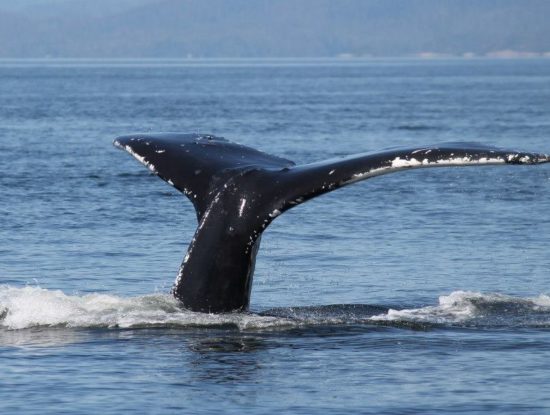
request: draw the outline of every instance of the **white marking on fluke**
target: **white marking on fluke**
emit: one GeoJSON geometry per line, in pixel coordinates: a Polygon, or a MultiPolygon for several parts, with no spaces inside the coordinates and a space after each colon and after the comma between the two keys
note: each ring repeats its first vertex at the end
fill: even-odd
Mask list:
{"type": "Polygon", "coordinates": [[[472,157],[458,157],[446,159],[441,159],[434,161],[430,161],[427,159],[420,161],[414,158],[408,160],[397,157],[392,161],[391,166],[393,168],[398,168],[415,167],[435,165],[454,165],[477,164],[498,164],[505,163],[505,160],[501,158],[490,158],[484,157],[477,160],[470,158],[472,157]]]}
{"type": "MultiPolygon", "coordinates": [[[[126,144],[123,148],[141,163],[147,167],[148,169],[154,173],[157,173],[155,166],[151,163],[146,160],[145,157],[141,156],[133,150],[131,146],[126,144]]],[[[122,147],[117,141],[116,144],[117,146],[122,148],[122,147]]]]}
{"type": "Polygon", "coordinates": [[[423,163],[414,158],[409,159],[411,160],[402,159],[398,157],[397,157],[392,161],[391,166],[393,168],[412,167],[417,166],[421,166],[423,163]]]}
{"type": "Polygon", "coordinates": [[[240,205],[239,210],[239,217],[242,217],[245,205],[246,205],[247,200],[244,198],[243,198],[240,205]]]}
{"type": "MultiPolygon", "coordinates": [[[[398,157],[392,160],[390,165],[371,169],[364,172],[353,174],[351,178],[347,180],[343,180],[341,184],[349,184],[371,177],[377,176],[395,170],[405,168],[424,167],[428,167],[436,165],[443,166],[451,166],[455,165],[457,166],[471,164],[502,164],[506,162],[504,158],[496,157],[489,158],[485,157],[477,160],[467,156],[465,157],[455,157],[446,159],[432,160],[425,158],[422,161],[415,158],[406,159],[398,157]]],[[[523,162],[529,161],[529,157],[525,157],[519,160],[523,162]]],[[[514,156],[508,156],[508,161],[514,160],[514,156]]]]}

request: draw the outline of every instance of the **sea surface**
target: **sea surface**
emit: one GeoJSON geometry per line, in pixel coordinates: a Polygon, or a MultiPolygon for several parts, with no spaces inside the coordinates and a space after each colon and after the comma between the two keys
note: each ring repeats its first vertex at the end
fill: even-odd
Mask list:
{"type": "Polygon", "coordinates": [[[397,173],[360,182],[308,202],[280,216],[264,233],[257,263],[250,312],[216,315],[187,312],[168,294],[197,223],[191,202],[111,143],[116,136],[131,133],[169,131],[210,133],[302,163],[397,146],[423,145],[449,141],[472,141],[517,149],[550,152],[550,59],[502,60],[462,60],[84,61],[0,61],[0,414],[354,414],[550,414],[550,165],[426,169],[397,173]]]}

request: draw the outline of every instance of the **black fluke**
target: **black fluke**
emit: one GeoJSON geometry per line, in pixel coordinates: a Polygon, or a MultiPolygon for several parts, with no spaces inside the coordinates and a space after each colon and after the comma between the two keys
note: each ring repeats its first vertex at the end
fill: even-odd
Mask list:
{"type": "Polygon", "coordinates": [[[394,149],[297,166],[292,161],[270,155],[211,135],[169,133],[131,135],[117,138],[113,144],[127,151],[151,170],[188,197],[196,209],[199,224],[180,269],[172,292],[189,310],[214,313],[246,310],[249,305],[255,261],[262,232],[281,213],[314,197],[360,180],[405,169],[429,167],[510,164],[537,164],[550,162],[550,155],[512,151],[470,143],[448,143],[432,146],[394,149]]]}

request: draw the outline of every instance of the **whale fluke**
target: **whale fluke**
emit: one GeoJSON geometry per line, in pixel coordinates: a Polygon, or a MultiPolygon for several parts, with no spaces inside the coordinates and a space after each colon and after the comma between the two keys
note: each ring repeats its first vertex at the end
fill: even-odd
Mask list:
{"type": "Polygon", "coordinates": [[[135,135],[120,137],[115,140],[114,145],[126,150],[153,172],[187,196],[194,205],[199,221],[206,210],[216,190],[238,171],[253,165],[277,169],[293,166],[293,162],[285,159],[270,155],[248,147],[231,142],[223,138],[210,135],[188,134],[175,134],[165,133],[153,135],[135,135]]]}
{"type": "Polygon", "coordinates": [[[281,213],[314,197],[358,181],[380,175],[408,169],[451,166],[525,164],[538,164],[550,162],[550,155],[506,150],[473,143],[450,143],[410,148],[397,148],[297,166],[292,161],[272,155],[210,135],[169,133],[171,134],[142,134],[119,137],[113,142],[116,146],[126,150],[153,172],[186,195],[195,207],[199,224],[179,271],[172,292],[188,310],[205,312],[225,312],[246,310],[249,304],[255,260],[263,230],[281,213]]]}

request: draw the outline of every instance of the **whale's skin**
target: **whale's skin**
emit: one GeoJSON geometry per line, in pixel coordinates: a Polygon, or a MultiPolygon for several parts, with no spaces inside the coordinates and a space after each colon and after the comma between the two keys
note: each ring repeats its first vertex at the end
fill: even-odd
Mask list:
{"type": "Polygon", "coordinates": [[[312,198],[352,183],[380,175],[409,169],[430,167],[523,164],[538,164],[550,162],[550,155],[509,150],[472,143],[448,143],[410,148],[397,148],[297,166],[293,161],[278,157],[211,135],[171,133],[127,135],[116,139],[114,144],[130,153],[153,172],[187,196],[193,204],[197,214],[198,226],[179,271],[172,292],[185,308],[193,311],[213,313],[245,311],[249,308],[256,255],[258,251],[262,232],[279,215],[289,209],[312,198]]]}

